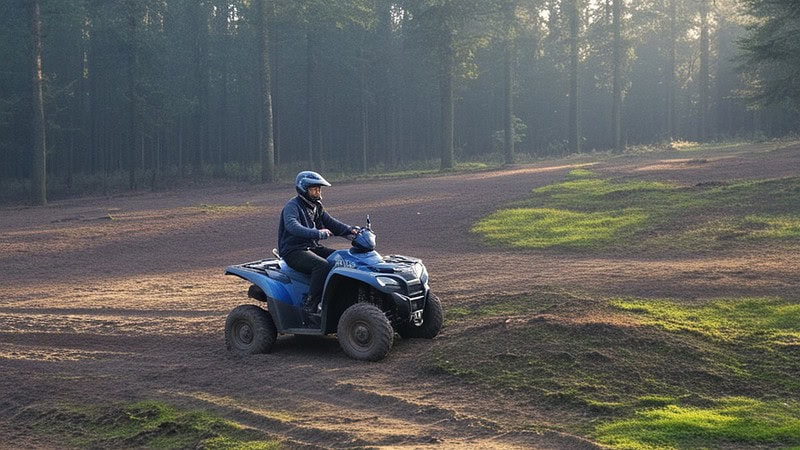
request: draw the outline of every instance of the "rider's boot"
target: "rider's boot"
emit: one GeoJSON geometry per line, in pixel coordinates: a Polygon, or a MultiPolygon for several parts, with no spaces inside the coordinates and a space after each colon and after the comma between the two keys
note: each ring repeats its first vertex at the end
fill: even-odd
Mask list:
{"type": "Polygon", "coordinates": [[[306,326],[312,328],[316,328],[320,327],[321,323],[321,303],[317,301],[312,297],[307,297],[304,301],[303,309],[304,317],[304,322],[306,326]]]}

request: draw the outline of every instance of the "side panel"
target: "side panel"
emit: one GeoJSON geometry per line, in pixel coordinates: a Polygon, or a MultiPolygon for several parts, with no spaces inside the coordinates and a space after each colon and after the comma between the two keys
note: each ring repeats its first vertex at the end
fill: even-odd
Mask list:
{"type": "Polygon", "coordinates": [[[226,270],[226,275],[234,275],[246,280],[258,286],[264,291],[266,295],[279,301],[292,304],[292,301],[289,289],[291,283],[283,283],[273,279],[261,273],[236,266],[229,266],[226,270]]]}
{"type": "Polygon", "coordinates": [[[307,286],[297,286],[289,281],[288,277],[281,281],[271,278],[265,274],[245,267],[237,266],[231,266],[226,269],[225,274],[237,276],[261,288],[267,296],[268,308],[278,329],[282,333],[289,329],[301,327],[302,323],[301,309],[295,305],[295,294],[299,305],[302,300],[302,295],[297,295],[294,291],[305,289],[307,293],[307,286]]]}
{"type": "Polygon", "coordinates": [[[288,332],[289,329],[303,328],[302,314],[302,310],[289,304],[277,301],[272,298],[268,298],[268,308],[272,316],[278,330],[281,334],[288,332]]]}

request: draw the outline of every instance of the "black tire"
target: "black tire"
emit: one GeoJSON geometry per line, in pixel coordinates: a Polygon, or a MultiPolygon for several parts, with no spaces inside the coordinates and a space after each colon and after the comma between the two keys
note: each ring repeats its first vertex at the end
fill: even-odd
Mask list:
{"type": "Polygon", "coordinates": [[[420,326],[416,326],[413,322],[405,324],[399,327],[398,332],[403,338],[418,338],[431,339],[438,335],[443,323],[443,312],[440,300],[436,295],[430,293],[423,310],[423,322],[420,326]]]}
{"type": "Polygon", "coordinates": [[[347,355],[357,360],[376,361],[383,359],[392,347],[394,331],[389,321],[381,309],[374,305],[366,303],[358,303],[346,309],[339,321],[337,331],[337,336],[341,347],[347,355]]]}
{"type": "Polygon", "coordinates": [[[225,342],[228,350],[239,354],[254,354],[267,353],[272,349],[277,337],[277,330],[269,311],[254,305],[242,305],[233,309],[227,317],[225,329],[225,342]]]}

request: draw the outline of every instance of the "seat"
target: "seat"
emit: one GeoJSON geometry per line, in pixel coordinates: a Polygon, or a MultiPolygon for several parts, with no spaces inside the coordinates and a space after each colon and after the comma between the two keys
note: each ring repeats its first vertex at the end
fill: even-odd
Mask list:
{"type": "Polygon", "coordinates": [[[281,259],[279,264],[281,272],[288,276],[292,280],[297,281],[303,283],[307,285],[310,284],[310,275],[300,272],[288,266],[285,261],[281,259]]]}

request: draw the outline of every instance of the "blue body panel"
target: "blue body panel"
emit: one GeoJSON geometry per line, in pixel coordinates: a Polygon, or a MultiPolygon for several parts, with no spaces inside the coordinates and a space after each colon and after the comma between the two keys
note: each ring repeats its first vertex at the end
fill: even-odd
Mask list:
{"type": "Polygon", "coordinates": [[[266,297],[257,300],[266,300],[279,332],[290,333],[320,334],[324,332],[335,332],[335,323],[329,324],[324,323],[328,308],[328,290],[332,279],[342,280],[337,277],[342,277],[360,282],[388,295],[403,305],[401,309],[410,313],[408,297],[398,296],[398,286],[407,286],[409,278],[427,293],[427,273],[419,261],[413,258],[392,255],[387,261],[374,249],[374,235],[367,229],[368,233],[362,231],[357,238],[363,244],[346,250],[337,250],[327,258],[332,268],[327,278],[323,295],[323,321],[321,329],[313,330],[303,327],[302,301],[309,291],[310,276],[292,269],[281,259],[273,258],[227,267],[225,273],[243,278],[262,290],[266,297]],[[401,274],[412,270],[419,265],[419,274],[405,277],[401,274]],[[397,284],[386,284],[396,278],[397,284]]]}

